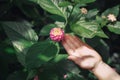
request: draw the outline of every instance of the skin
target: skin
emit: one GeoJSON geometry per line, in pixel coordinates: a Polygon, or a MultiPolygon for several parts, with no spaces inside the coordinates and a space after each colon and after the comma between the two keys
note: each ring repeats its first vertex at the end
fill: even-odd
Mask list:
{"type": "Polygon", "coordinates": [[[103,61],[100,55],[91,47],[85,43],[81,41],[78,37],[71,35],[67,34],[64,36],[64,40],[62,40],[62,44],[66,50],[69,56],[68,59],[72,60],[74,62],[80,67],[84,69],[86,69],[90,71],[100,80],[120,80],[120,76],[109,66],[105,63],[103,61]]]}

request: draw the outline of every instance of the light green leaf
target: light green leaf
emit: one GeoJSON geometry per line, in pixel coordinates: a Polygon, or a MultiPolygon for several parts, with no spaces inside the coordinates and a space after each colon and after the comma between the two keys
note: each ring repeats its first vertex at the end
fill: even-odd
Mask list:
{"type": "Polygon", "coordinates": [[[57,56],[55,57],[50,61],[54,63],[55,63],[59,62],[63,60],[66,60],[68,56],[67,54],[57,54],[59,55],[55,55],[57,56]]]}
{"type": "Polygon", "coordinates": [[[77,3],[84,4],[90,3],[95,1],[97,0],[74,0],[76,4],[77,3]]]}
{"type": "Polygon", "coordinates": [[[55,55],[59,52],[59,48],[57,44],[56,46],[53,42],[47,41],[43,41],[45,42],[41,42],[37,43],[30,47],[26,55],[26,64],[27,68],[30,68],[28,69],[33,68],[37,68],[41,66],[41,65],[46,63],[54,57],[55,57],[55,55]]]}
{"type": "Polygon", "coordinates": [[[120,34],[120,22],[116,22],[116,24],[112,25],[114,24],[111,24],[107,25],[107,28],[112,32],[117,33],[115,34],[120,34]]]}
{"type": "Polygon", "coordinates": [[[62,1],[60,0],[29,0],[32,1],[38,4],[45,10],[53,14],[56,14],[65,18],[66,21],[66,8],[59,7],[58,4],[62,1]]]}
{"type": "Polygon", "coordinates": [[[102,31],[98,31],[96,34],[96,36],[98,36],[104,38],[108,38],[108,36],[101,30],[102,31]]]}
{"type": "Polygon", "coordinates": [[[60,2],[58,5],[61,7],[66,7],[72,4],[68,1],[62,1],[64,2],[60,2]]]}
{"type": "Polygon", "coordinates": [[[99,17],[101,16],[96,16],[96,21],[99,25],[100,23],[101,28],[105,26],[107,24],[108,20],[105,18],[99,17]]]}
{"type": "Polygon", "coordinates": [[[98,30],[99,25],[93,22],[83,22],[85,21],[81,22],[83,21],[78,21],[77,23],[72,25],[71,27],[72,31],[78,35],[82,36],[80,37],[90,38],[94,37],[96,34],[98,30]]]}

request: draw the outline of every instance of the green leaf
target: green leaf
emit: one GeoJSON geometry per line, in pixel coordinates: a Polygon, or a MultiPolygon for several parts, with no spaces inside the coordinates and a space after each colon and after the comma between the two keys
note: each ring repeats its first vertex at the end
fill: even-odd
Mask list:
{"type": "Polygon", "coordinates": [[[93,10],[89,10],[86,16],[87,18],[91,18],[95,16],[96,16],[99,11],[96,9],[91,9],[93,10]]]}
{"type": "Polygon", "coordinates": [[[22,52],[25,48],[29,46],[38,40],[38,36],[37,35],[31,27],[31,24],[27,22],[23,21],[24,22],[3,22],[3,25],[2,25],[5,30],[6,33],[11,40],[14,46],[17,50],[18,52],[22,52]]]}
{"type": "Polygon", "coordinates": [[[95,37],[91,39],[86,39],[87,44],[94,48],[102,57],[104,61],[107,61],[109,58],[109,54],[110,56],[109,51],[109,45],[102,39],[98,37],[95,37]]]}
{"type": "Polygon", "coordinates": [[[80,75],[73,72],[70,72],[66,74],[67,76],[67,78],[65,79],[70,80],[85,80],[84,77],[83,77],[80,75]]]}
{"type": "Polygon", "coordinates": [[[18,5],[18,6],[23,13],[28,17],[36,19],[41,17],[38,10],[35,6],[35,5],[22,4],[18,5]]]}
{"type": "Polygon", "coordinates": [[[29,72],[26,80],[30,80],[35,77],[33,76],[36,76],[37,72],[36,70],[30,70],[29,72]]]}
{"type": "Polygon", "coordinates": [[[59,2],[62,2],[59,0],[29,0],[32,1],[38,4],[45,10],[53,14],[54,14],[64,17],[66,21],[66,8],[62,8],[58,6],[59,2]]]}
{"type": "Polygon", "coordinates": [[[50,32],[51,29],[57,26],[54,24],[49,24],[45,26],[41,29],[41,30],[39,35],[44,36],[48,36],[50,32]]]}
{"type": "Polygon", "coordinates": [[[113,14],[117,17],[119,13],[119,6],[114,6],[116,7],[110,8],[106,10],[102,13],[102,16],[106,16],[105,17],[109,15],[109,14],[113,14]]]}
{"type": "MultiPolygon", "coordinates": [[[[49,80],[66,80],[64,77],[64,75],[68,75],[68,73],[72,73],[71,72],[75,74],[76,75],[79,75],[80,71],[78,67],[72,62],[66,59],[67,60],[62,60],[56,63],[49,63],[43,67],[41,68],[45,69],[41,72],[40,71],[39,77],[40,75],[40,80],[44,80],[42,79],[49,80]]],[[[79,76],[76,76],[75,80],[77,77],[79,76]]],[[[71,80],[73,80],[72,78],[71,80]]],[[[80,80],[80,77],[79,78],[80,80]]]]}
{"type": "Polygon", "coordinates": [[[104,38],[108,38],[108,36],[101,30],[102,31],[98,31],[96,34],[96,36],[98,36],[104,38]]]}
{"type": "Polygon", "coordinates": [[[96,21],[99,25],[100,23],[101,28],[105,26],[107,24],[108,20],[105,18],[99,17],[101,16],[96,16],[96,21]]]}
{"type": "Polygon", "coordinates": [[[91,3],[97,0],[74,0],[76,4],[77,3],[84,4],[91,3]]]}
{"type": "Polygon", "coordinates": [[[117,23],[113,25],[111,24],[107,25],[107,28],[112,32],[117,33],[115,34],[120,34],[120,22],[115,22],[117,23]]]}
{"type": "Polygon", "coordinates": [[[43,41],[45,42],[39,42],[30,47],[26,55],[26,66],[29,68],[36,68],[41,66],[41,65],[46,63],[54,57],[55,57],[55,55],[59,52],[59,48],[58,45],[57,45],[52,42],[48,41],[43,41]]]}
{"type": "Polygon", "coordinates": [[[8,76],[7,80],[26,80],[27,74],[26,72],[21,71],[17,71],[13,73],[8,76]]]}
{"type": "Polygon", "coordinates": [[[50,18],[55,21],[65,22],[65,19],[62,17],[58,15],[52,14],[54,15],[49,15],[50,18]]]}
{"type": "Polygon", "coordinates": [[[38,36],[37,35],[31,27],[32,25],[29,23],[25,21],[20,21],[22,22],[2,22],[2,26],[4,29],[7,35],[10,39],[13,44],[13,45],[17,51],[19,53],[16,53],[19,61],[20,61],[22,65],[25,65],[25,55],[27,50],[32,44],[38,40],[38,36]]]}
{"type": "Polygon", "coordinates": [[[56,54],[56,58],[55,56],[51,61],[51,62],[55,62],[55,63],[59,62],[63,60],[66,60],[68,56],[67,54],[58,54],[57,56],[56,54]]]}
{"type": "Polygon", "coordinates": [[[68,1],[62,1],[64,2],[60,2],[58,5],[61,7],[66,7],[72,4],[68,1]]]}
{"type": "Polygon", "coordinates": [[[78,21],[77,23],[72,25],[71,27],[72,31],[78,35],[82,36],[80,37],[90,38],[94,37],[96,34],[98,30],[99,25],[93,22],[83,22],[85,21],[81,22],[83,21],[78,21]]]}

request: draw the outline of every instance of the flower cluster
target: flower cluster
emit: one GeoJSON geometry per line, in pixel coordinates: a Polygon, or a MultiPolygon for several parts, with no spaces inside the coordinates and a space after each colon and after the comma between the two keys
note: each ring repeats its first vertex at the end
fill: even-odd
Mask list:
{"type": "Polygon", "coordinates": [[[85,14],[89,13],[88,12],[86,8],[81,8],[81,13],[85,14]]]}
{"type": "Polygon", "coordinates": [[[50,36],[51,40],[58,42],[62,40],[64,37],[64,30],[60,28],[52,28],[50,32],[50,36]]]}
{"type": "Polygon", "coordinates": [[[114,14],[109,14],[107,17],[109,21],[113,22],[117,20],[114,14]]]}

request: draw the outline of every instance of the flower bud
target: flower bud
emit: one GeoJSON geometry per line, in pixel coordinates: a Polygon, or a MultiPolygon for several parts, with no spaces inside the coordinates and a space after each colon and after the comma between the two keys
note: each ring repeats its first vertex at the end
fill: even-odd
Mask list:
{"type": "Polygon", "coordinates": [[[50,31],[50,36],[51,40],[58,42],[62,40],[64,37],[64,30],[60,28],[52,28],[50,31]]]}

